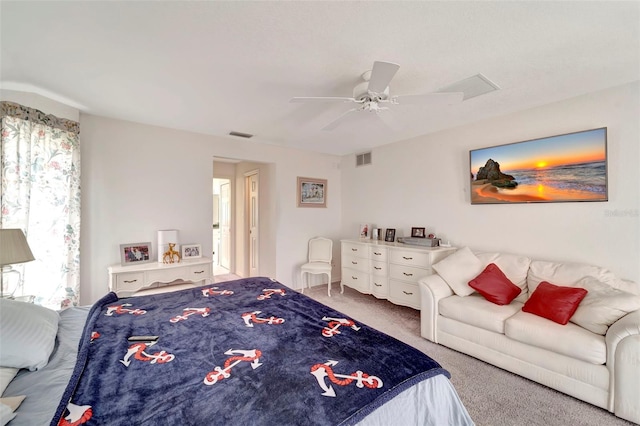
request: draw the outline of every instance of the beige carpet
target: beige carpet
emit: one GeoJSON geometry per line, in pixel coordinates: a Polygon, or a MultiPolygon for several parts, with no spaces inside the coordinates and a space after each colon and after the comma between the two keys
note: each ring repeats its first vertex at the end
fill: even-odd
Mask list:
{"type": "Polygon", "coordinates": [[[419,310],[398,306],[384,300],[380,300],[370,295],[364,295],[346,286],[344,294],[340,294],[338,282],[332,285],[332,297],[328,297],[326,286],[316,286],[303,293],[341,312],[358,321],[375,328],[400,340],[420,350],[436,360],[452,374],[451,380],[465,406],[478,426],[536,426],[562,426],[577,425],[584,426],[633,425],[606,411],[471,357],[426,340],[420,336],[419,310]]]}

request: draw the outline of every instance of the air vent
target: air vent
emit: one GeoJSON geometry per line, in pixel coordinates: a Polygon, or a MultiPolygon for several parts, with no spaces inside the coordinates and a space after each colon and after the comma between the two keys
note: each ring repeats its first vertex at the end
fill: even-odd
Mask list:
{"type": "Polygon", "coordinates": [[[364,153],[358,154],[356,156],[356,167],[358,167],[366,165],[370,165],[372,162],[372,156],[371,152],[366,152],[368,153],[364,153]]]}
{"type": "Polygon", "coordinates": [[[492,82],[487,78],[481,74],[477,74],[477,75],[464,79],[444,88],[442,88],[437,92],[464,92],[464,100],[465,100],[488,93],[494,91],[499,90],[499,86],[492,82]]]}
{"type": "Polygon", "coordinates": [[[229,135],[238,137],[247,138],[252,138],[254,135],[246,133],[231,131],[229,134],[229,135]]]}

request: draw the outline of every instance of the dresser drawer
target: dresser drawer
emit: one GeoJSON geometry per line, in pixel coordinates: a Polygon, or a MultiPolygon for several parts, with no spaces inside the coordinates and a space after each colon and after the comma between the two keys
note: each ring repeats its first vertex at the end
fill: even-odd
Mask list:
{"type": "Polygon", "coordinates": [[[416,309],[420,309],[420,298],[418,285],[416,284],[393,280],[389,280],[389,298],[393,303],[411,307],[416,309]]]}
{"type": "Polygon", "coordinates": [[[188,268],[188,280],[196,282],[202,280],[211,278],[211,264],[200,264],[198,265],[193,265],[188,268]]]}
{"type": "Polygon", "coordinates": [[[400,280],[412,282],[416,282],[420,279],[428,275],[432,275],[432,271],[429,269],[420,268],[402,265],[390,264],[389,267],[390,272],[389,275],[390,278],[400,280]]]}
{"type": "Polygon", "coordinates": [[[387,299],[389,295],[389,279],[385,276],[371,276],[370,282],[371,282],[371,293],[377,297],[387,299]]]}
{"type": "Polygon", "coordinates": [[[370,294],[370,276],[366,272],[352,269],[350,268],[343,268],[342,273],[342,284],[353,288],[363,293],[370,294]]]}
{"type": "Polygon", "coordinates": [[[390,256],[390,262],[396,264],[419,267],[429,268],[431,264],[429,252],[424,252],[405,250],[392,250],[390,256]]]}
{"type": "Polygon", "coordinates": [[[133,272],[131,273],[121,273],[117,274],[116,279],[116,288],[110,290],[118,292],[121,291],[136,290],[144,285],[144,272],[133,272]]]}
{"type": "Polygon", "coordinates": [[[365,258],[356,257],[355,255],[344,254],[342,258],[342,266],[348,268],[353,269],[364,272],[369,272],[369,260],[365,258]]]}
{"type": "Polygon", "coordinates": [[[342,255],[345,256],[345,255],[363,258],[368,258],[368,251],[369,247],[367,245],[347,242],[342,242],[342,255]]]}
{"type": "Polygon", "coordinates": [[[382,276],[387,276],[388,274],[388,264],[385,262],[375,261],[371,261],[371,267],[370,271],[373,275],[382,276]]]}
{"type": "Polygon", "coordinates": [[[386,262],[387,260],[388,255],[388,251],[387,247],[377,247],[373,246],[375,247],[370,247],[370,256],[369,256],[372,261],[386,262]]]}

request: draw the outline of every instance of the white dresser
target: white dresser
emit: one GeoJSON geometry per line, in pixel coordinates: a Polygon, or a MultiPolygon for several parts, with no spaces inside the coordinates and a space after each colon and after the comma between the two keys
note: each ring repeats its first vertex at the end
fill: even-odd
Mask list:
{"type": "Polygon", "coordinates": [[[170,283],[177,280],[196,283],[200,282],[204,285],[209,281],[213,280],[212,269],[212,260],[209,258],[202,258],[182,260],[180,263],[166,264],[155,262],[124,266],[118,265],[113,265],[108,268],[109,276],[109,289],[120,296],[129,295],[137,291],[150,286],[154,283],[170,283]]]}
{"type": "Polygon", "coordinates": [[[388,300],[396,304],[420,309],[420,300],[417,280],[433,273],[431,266],[454,252],[456,248],[446,247],[426,247],[371,240],[354,240],[341,240],[341,252],[342,274],[341,287],[346,285],[366,294],[372,294],[376,297],[388,300]]]}

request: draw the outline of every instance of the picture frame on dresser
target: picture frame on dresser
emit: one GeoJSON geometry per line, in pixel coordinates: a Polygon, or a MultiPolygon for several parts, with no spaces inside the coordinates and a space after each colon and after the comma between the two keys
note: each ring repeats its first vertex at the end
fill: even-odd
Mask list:
{"type": "Polygon", "coordinates": [[[387,228],[385,234],[384,242],[393,242],[395,241],[395,237],[396,229],[392,228],[387,228]]]}
{"type": "Polygon", "coordinates": [[[150,242],[143,242],[141,243],[134,243],[120,244],[120,251],[121,265],[124,266],[135,264],[142,264],[152,262],[152,247],[150,242]]]}
{"type": "Polygon", "coordinates": [[[411,237],[418,238],[425,238],[426,236],[424,227],[412,227],[411,230],[411,237]]]}
{"type": "Polygon", "coordinates": [[[200,244],[186,244],[181,246],[181,253],[182,259],[189,259],[198,258],[202,257],[202,248],[200,244]]]}

